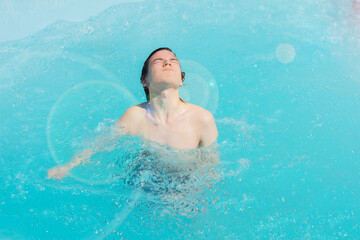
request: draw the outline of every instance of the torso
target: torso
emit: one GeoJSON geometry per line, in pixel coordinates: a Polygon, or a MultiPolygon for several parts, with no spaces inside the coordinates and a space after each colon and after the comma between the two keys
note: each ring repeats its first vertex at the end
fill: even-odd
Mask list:
{"type": "Polygon", "coordinates": [[[160,143],[165,144],[177,149],[192,149],[198,147],[200,142],[200,131],[201,124],[200,115],[203,109],[195,105],[189,103],[185,103],[185,111],[176,119],[171,122],[164,124],[158,124],[154,122],[151,115],[147,110],[147,103],[144,103],[137,105],[138,107],[136,125],[136,132],[131,134],[142,136],[146,141],[146,139],[160,143]]]}

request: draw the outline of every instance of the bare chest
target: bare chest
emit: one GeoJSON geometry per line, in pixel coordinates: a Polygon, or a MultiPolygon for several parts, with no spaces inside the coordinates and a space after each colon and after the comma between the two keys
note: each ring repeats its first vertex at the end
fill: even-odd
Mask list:
{"type": "Polygon", "coordinates": [[[190,120],[186,120],[182,121],[174,122],[170,124],[157,124],[151,121],[147,120],[142,123],[142,128],[140,128],[140,133],[144,138],[164,144],[166,144],[172,147],[180,149],[195,148],[199,145],[200,139],[198,132],[195,127],[190,120]]]}

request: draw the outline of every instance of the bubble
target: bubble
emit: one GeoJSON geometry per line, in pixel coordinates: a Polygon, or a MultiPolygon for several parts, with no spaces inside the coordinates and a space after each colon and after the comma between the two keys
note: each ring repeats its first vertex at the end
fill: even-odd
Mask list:
{"type": "Polygon", "coordinates": [[[280,62],[286,64],[292,62],[294,59],[296,54],[295,49],[293,46],[293,45],[286,43],[278,45],[278,46],[276,50],[276,57],[279,61],[280,62]]]}
{"type": "MultiPolygon", "coordinates": [[[[116,119],[129,107],[137,101],[128,90],[117,84],[104,81],[89,81],[77,85],[68,90],[61,95],[53,106],[48,117],[47,128],[47,137],[48,147],[52,156],[57,164],[60,165],[68,163],[75,153],[74,149],[81,149],[89,136],[99,130],[99,126],[103,124],[113,124],[116,119]]],[[[117,151],[106,151],[94,154],[91,158],[92,164],[87,164],[79,166],[71,170],[70,176],[80,181],[92,184],[99,184],[106,183],[113,180],[109,172],[112,168],[111,163],[117,156],[122,154],[122,148],[117,151]]]]}
{"type": "Polygon", "coordinates": [[[184,101],[190,101],[194,104],[202,107],[208,110],[214,114],[218,106],[219,96],[217,82],[209,70],[201,64],[191,60],[180,60],[182,69],[186,74],[185,80],[182,87],[179,88],[180,97],[182,97],[184,101]]]}

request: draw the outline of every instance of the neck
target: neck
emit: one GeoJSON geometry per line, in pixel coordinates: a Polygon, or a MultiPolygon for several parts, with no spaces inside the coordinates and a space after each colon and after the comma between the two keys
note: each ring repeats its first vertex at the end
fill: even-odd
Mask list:
{"type": "Polygon", "coordinates": [[[148,103],[148,109],[150,112],[155,121],[161,123],[166,123],[177,117],[178,115],[182,113],[182,103],[180,100],[178,90],[171,89],[167,89],[157,93],[150,93],[150,99],[148,103]]]}

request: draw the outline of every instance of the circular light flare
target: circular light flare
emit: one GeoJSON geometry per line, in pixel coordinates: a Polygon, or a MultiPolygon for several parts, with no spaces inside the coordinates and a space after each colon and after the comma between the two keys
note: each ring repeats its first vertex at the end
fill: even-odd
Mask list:
{"type": "Polygon", "coordinates": [[[276,57],[280,63],[287,64],[293,62],[294,58],[295,60],[296,53],[295,49],[293,45],[286,43],[285,43],[278,45],[278,46],[276,50],[276,57]]]}
{"type": "MultiPolygon", "coordinates": [[[[74,148],[73,144],[75,139],[80,141],[84,134],[89,133],[89,124],[94,121],[98,121],[95,119],[91,120],[93,116],[98,116],[106,112],[115,111],[116,107],[111,105],[115,102],[128,101],[123,105],[129,105],[133,104],[137,101],[127,89],[115,83],[104,81],[88,81],[79,84],[65,91],[58,99],[53,106],[48,117],[47,126],[47,137],[48,147],[52,156],[57,164],[60,165],[67,161],[63,158],[69,159],[73,154],[72,149],[74,148]],[[112,99],[108,96],[114,96],[117,95],[119,99],[112,99]],[[102,104],[108,104],[101,108],[100,105],[102,104]],[[104,112],[97,112],[102,108],[104,112]],[[79,120],[89,118],[83,122],[79,120]],[[95,89],[101,89],[101,92],[95,89]],[[108,99],[107,102],[103,99],[108,99]]],[[[71,174],[69,175],[79,181],[91,184],[101,184],[108,183],[109,179],[103,179],[104,176],[99,176],[98,179],[87,179],[85,174],[87,170],[94,170],[90,168],[83,167],[83,171],[77,174],[71,174]]],[[[100,116],[98,120],[102,118],[100,116]]]]}
{"type": "Polygon", "coordinates": [[[186,77],[184,82],[184,86],[179,89],[180,96],[184,98],[185,102],[191,100],[193,104],[200,106],[208,110],[214,114],[218,106],[219,98],[218,86],[216,81],[214,77],[210,71],[206,67],[199,63],[191,60],[187,60],[183,59],[185,60],[180,60],[183,72],[186,72],[186,77]]]}

